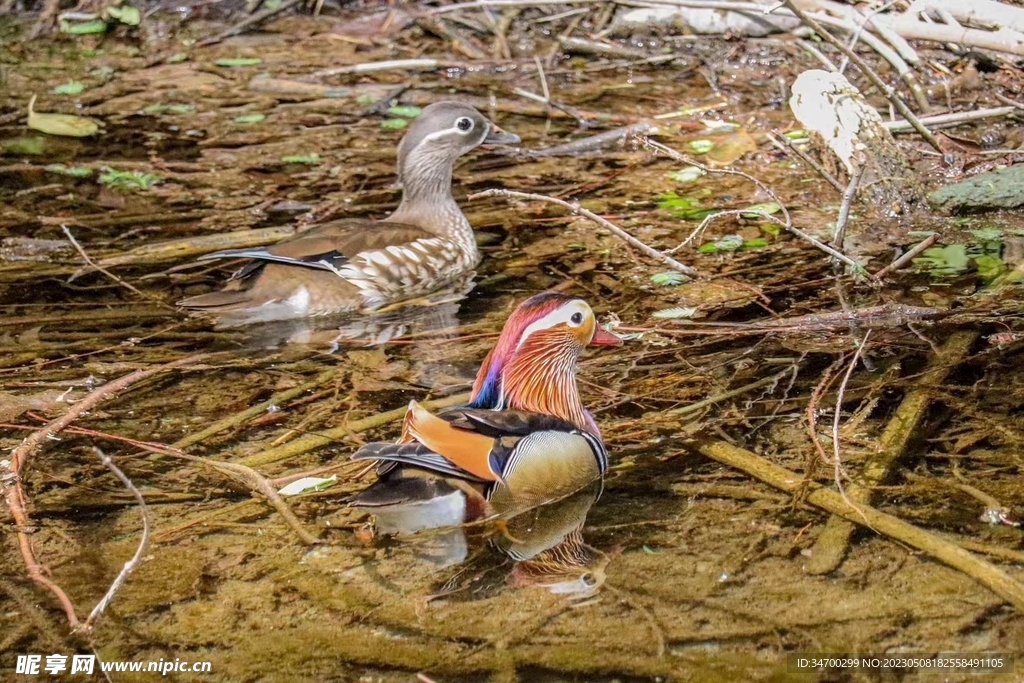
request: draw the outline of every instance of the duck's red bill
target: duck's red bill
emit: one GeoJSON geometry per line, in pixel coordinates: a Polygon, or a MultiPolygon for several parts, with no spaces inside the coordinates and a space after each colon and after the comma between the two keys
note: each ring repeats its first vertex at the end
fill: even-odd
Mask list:
{"type": "Polygon", "coordinates": [[[621,338],[614,334],[605,330],[597,325],[594,336],[590,343],[591,346],[599,345],[620,346],[624,343],[621,338]]]}

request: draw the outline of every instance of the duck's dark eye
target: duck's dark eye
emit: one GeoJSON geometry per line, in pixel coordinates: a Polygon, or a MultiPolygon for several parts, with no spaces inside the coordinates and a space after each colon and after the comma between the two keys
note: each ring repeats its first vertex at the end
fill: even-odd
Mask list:
{"type": "Polygon", "coordinates": [[[570,320],[572,324],[577,325],[582,324],[583,320],[583,314],[580,312],[576,312],[571,316],[570,320]]]}
{"type": "Polygon", "coordinates": [[[473,127],[473,122],[471,118],[465,117],[460,117],[456,122],[456,127],[461,131],[466,132],[470,131],[473,127]]]}

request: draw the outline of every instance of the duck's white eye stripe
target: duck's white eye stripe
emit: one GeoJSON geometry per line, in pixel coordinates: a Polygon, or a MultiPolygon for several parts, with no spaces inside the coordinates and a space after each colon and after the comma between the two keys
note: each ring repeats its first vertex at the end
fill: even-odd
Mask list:
{"type": "Polygon", "coordinates": [[[588,304],[581,300],[573,300],[563,305],[527,326],[520,339],[518,346],[522,346],[528,337],[535,332],[553,327],[559,324],[565,324],[572,327],[578,327],[592,313],[588,304]],[[579,316],[579,322],[574,322],[575,316],[579,316]]]}

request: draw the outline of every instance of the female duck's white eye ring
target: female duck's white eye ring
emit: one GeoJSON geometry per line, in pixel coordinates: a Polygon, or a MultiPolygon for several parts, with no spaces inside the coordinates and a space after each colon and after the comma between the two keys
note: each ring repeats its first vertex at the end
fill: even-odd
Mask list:
{"type": "Polygon", "coordinates": [[[582,312],[577,311],[572,315],[570,319],[570,323],[574,326],[578,326],[582,324],[583,320],[583,316],[582,312]]]}
{"type": "Polygon", "coordinates": [[[472,119],[468,117],[460,117],[456,122],[456,126],[460,131],[464,132],[468,132],[472,130],[474,126],[472,119]]]}

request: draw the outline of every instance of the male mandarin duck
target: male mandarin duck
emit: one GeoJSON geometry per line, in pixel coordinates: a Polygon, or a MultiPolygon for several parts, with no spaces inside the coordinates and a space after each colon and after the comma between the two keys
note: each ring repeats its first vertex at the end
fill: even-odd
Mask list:
{"type": "Polygon", "coordinates": [[[232,276],[222,291],[190,297],[179,302],[182,307],[219,316],[230,325],[300,318],[353,311],[373,311],[386,305],[425,296],[469,274],[481,260],[471,226],[452,195],[452,168],[458,158],[482,144],[516,144],[520,137],[501,130],[472,107],[456,102],[439,102],[423,108],[398,146],[398,180],[402,188],[402,201],[396,210],[383,221],[360,219],[340,220],[322,224],[268,248],[226,250],[206,255],[201,259],[240,258],[252,259],[232,276]]]}
{"type": "Polygon", "coordinates": [[[511,314],[496,344],[478,371],[468,406],[433,415],[413,400],[409,405],[399,443],[367,443],[352,458],[378,460],[378,482],[357,496],[351,505],[371,509],[378,515],[396,513],[403,521],[387,521],[378,528],[409,532],[424,528],[451,525],[493,514],[513,514],[567,496],[602,476],[607,467],[607,455],[594,419],[581,403],[575,375],[580,354],[587,345],[620,345],[622,340],[598,327],[592,310],[585,301],[554,292],[546,292],[527,299],[511,314]],[[430,502],[433,520],[417,520],[416,507],[430,502]]]}

